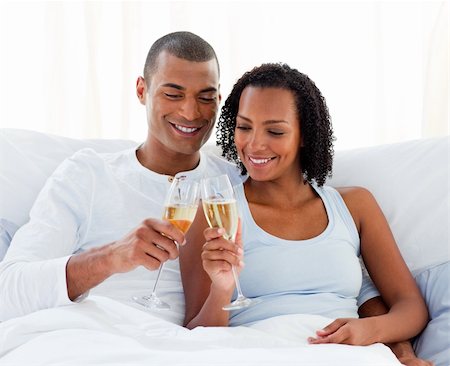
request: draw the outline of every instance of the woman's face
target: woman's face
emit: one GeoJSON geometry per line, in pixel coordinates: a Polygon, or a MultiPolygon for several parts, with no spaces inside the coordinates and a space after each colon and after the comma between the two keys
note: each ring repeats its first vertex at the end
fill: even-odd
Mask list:
{"type": "Polygon", "coordinates": [[[252,179],[259,181],[271,181],[290,174],[299,175],[300,167],[299,149],[301,140],[300,131],[300,123],[295,103],[294,94],[289,90],[278,88],[266,88],[249,86],[244,89],[240,97],[239,108],[236,120],[235,137],[235,144],[240,158],[252,179]]]}

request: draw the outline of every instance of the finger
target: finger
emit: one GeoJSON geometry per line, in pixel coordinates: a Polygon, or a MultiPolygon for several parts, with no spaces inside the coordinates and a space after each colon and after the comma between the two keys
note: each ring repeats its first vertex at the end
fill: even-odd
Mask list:
{"type": "Polygon", "coordinates": [[[338,330],[338,331],[329,336],[321,337],[320,336],[315,338],[313,337],[309,337],[307,341],[311,344],[325,344],[330,343],[343,344],[347,344],[346,340],[347,338],[345,334],[340,330],[338,330]]]}
{"type": "Polygon", "coordinates": [[[222,250],[214,250],[216,251],[212,251],[202,252],[202,261],[205,262],[225,262],[229,264],[231,269],[231,265],[236,267],[240,270],[244,267],[244,263],[239,257],[232,253],[228,251],[222,250]]]}
{"type": "Polygon", "coordinates": [[[154,257],[149,255],[144,255],[142,259],[141,260],[141,265],[145,267],[147,269],[152,271],[158,269],[161,265],[161,261],[154,257]]]}
{"type": "Polygon", "coordinates": [[[178,254],[177,253],[178,251],[174,242],[174,241],[149,227],[143,224],[135,230],[134,234],[135,238],[132,240],[136,242],[137,245],[136,248],[138,256],[142,250],[146,254],[153,255],[155,248],[155,246],[159,245],[161,249],[167,251],[169,256],[176,258],[178,254]]]}
{"type": "Polygon", "coordinates": [[[139,249],[147,254],[155,257],[156,258],[164,260],[164,256],[158,255],[159,252],[162,251],[167,253],[168,258],[175,259],[178,255],[178,249],[175,243],[172,239],[162,235],[160,232],[155,231],[144,225],[137,229],[135,233],[138,241],[138,245],[139,249]]]}
{"type": "Polygon", "coordinates": [[[243,248],[242,237],[242,223],[240,217],[238,220],[238,226],[236,235],[235,244],[236,244],[241,248],[243,248]]]}
{"type": "Polygon", "coordinates": [[[317,344],[317,342],[319,338],[312,337],[308,337],[307,339],[308,343],[313,344],[317,344]]]}
{"type": "Polygon", "coordinates": [[[208,228],[204,230],[204,236],[207,241],[211,241],[212,240],[223,237],[223,236],[226,232],[224,228],[208,228]]]}
{"type": "Polygon", "coordinates": [[[182,231],[177,228],[168,221],[164,220],[150,219],[144,220],[144,225],[148,227],[150,230],[155,231],[171,239],[181,245],[183,245],[186,243],[184,235],[182,231]]]}
{"type": "MultiPolygon", "coordinates": [[[[164,227],[168,228],[167,232],[170,232],[171,227],[174,231],[178,231],[178,229],[168,222],[161,222],[161,226],[154,223],[160,221],[158,220],[151,221],[150,218],[140,226],[136,231],[136,235],[138,239],[142,240],[148,244],[143,246],[143,250],[152,255],[155,253],[153,247],[157,246],[166,251],[167,251],[170,259],[174,259],[178,257],[179,253],[176,243],[169,235],[164,235],[157,230],[163,229],[164,227]]],[[[155,257],[160,258],[158,255],[155,257]]]]}
{"type": "Polygon", "coordinates": [[[232,242],[225,239],[221,237],[207,242],[203,245],[203,251],[210,251],[223,250],[231,252],[237,255],[243,251],[241,249],[232,242]]]}
{"type": "Polygon", "coordinates": [[[154,270],[158,268],[161,264],[161,259],[165,258],[166,261],[168,257],[168,253],[159,249],[158,251],[166,254],[161,254],[159,259],[157,255],[151,255],[156,253],[151,250],[149,255],[147,248],[148,243],[141,240],[138,244],[134,249],[130,258],[130,260],[134,263],[141,265],[150,270],[154,270]]]}
{"type": "Polygon", "coordinates": [[[347,321],[344,319],[338,319],[326,326],[325,328],[332,326],[333,330],[337,323],[341,325],[338,329],[331,333],[332,334],[327,333],[327,335],[321,335],[322,331],[316,331],[317,337],[315,338],[311,337],[311,342],[309,338],[308,341],[313,344],[334,343],[347,343],[348,338],[349,334],[349,327],[345,325],[348,323],[342,324],[342,321],[347,321]]]}
{"type": "MultiPolygon", "coordinates": [[[[165,253],[166,253],[168,258],[173,259],[177,258],[179,254],[179,250],[175,242],[169,238],[161,235],[153,237],[153,241],[150,246],[147,246],[146,249],[147,253],[153,256],[156,256],[152,253],[155,253],[157,258],[161,258],[159,257],[165,253]]],[[[166,257],[164,255],[162,258],[163,260],[166,257]]]]}
{"type": "Polygon", "coordinates": [[[323,337],[331,334],[335,332],[340,328],[347,323],[348,320],[339,318],[332,322],[322,329],[321,330],[317,330],[316,333],[318,336],[323,337]]]}
{"type": "Polygon", "coordinates": [[[160,263],[167,261],[170,257],[168,252],[162,248],[157,246],[157,245],[146,243],[144,250],[144,254],[148,257],[152,257],[160,263]]]}
{"type": "Polygon", "coordinates": [[[240,266],[240,262],[241,262],[240,258],[234,254],[228,251],[222,250],[224,251],[218,250],[214,251],[204,251],[201,256],[203,261],[225,261],[229,263],[231,265],[240,266]]]}
{"type": "Polygon", "coordinates": [[[208,273],[226,272],[230,272],[232,268],[232,267],[229,262],[223,261],[212,261],[206,260],[202,261],[202,262],[204,270],[208,273]]]}

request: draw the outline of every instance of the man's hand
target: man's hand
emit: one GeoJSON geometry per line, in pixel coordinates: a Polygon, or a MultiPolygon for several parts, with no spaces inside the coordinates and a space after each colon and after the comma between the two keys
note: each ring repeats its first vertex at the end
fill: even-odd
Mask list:
{"type": "Polygon", "coordinates": [[[408,355],[410,356],[400,357],[398,358],[401,363],[406,366],[434,366],[434,363],[430,361],[420,359],[413,355],[408,355]]]}
{"type": "Polygon", "coordinates": [[[433,366],[434,364],[430,361],[424,360],[417,358],[415,354],[412,346],[410,341],[402,341],[404,342],[399,342],[392,344],[387,344],[391,349],[398,359],[403,365],[410,366],[433,366]]]}
{"type": "MultiPolygon", "coordinates": [[[[414,350],[409,339],[404,341],[387,344],[391,349],[398,359],[403,365],[410,366],[431,366],[434,364],[432,362],[420,359],[415,356],[414,350]]],[[[362,304],[358,310],[360,317],[365,318],[384,314],[388,312],[388,309],[381,298],[382,297],[376,297],[369,300],[362,304]]]]}
{"type": "Polygon", "coordinates": [[[92,249],[72,256],[67,263],[66,271],[67,289],[69,298],[73,300],[97,285],[113,274],[131,271],[141,265],[150,270],[155,270],[164,262],[178,257],[177,243],[184,245],[185,241],[184,234],[169,222],[155,219],[147,219],[123,238],[105,246],[92,249]]]}
{"type": "Polygon", "coordinates": [[[150,270],[158,269],[161,264],[169,259],[174,259],[178,257],[178,252],[177,243],[184,245],[185,241],[184,234],[178,229],[167,221],[152,219],[147,219],[123,238],[113,243],[109,246],[110,254],[110,266],[113,273],[128,272],[141,265],[150,270]]]}

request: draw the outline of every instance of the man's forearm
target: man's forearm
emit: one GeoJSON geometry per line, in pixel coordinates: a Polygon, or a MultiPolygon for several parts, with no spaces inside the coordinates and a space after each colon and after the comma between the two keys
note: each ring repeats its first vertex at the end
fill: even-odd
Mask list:
{"type": "MultiPolygon", "coordinates": [[[[361,318],[380,315],[386,314],[388,311],[388,309],[381,298],[382,297],[376,297],[369,300],[362,304],[358,311],[361,318]]],[[[401,362],[403,358],[409,358],[414,357],[415,359],[415,354],[412,346],[409,340],[398,342],[386,344],[391,348],[392,351],[401,362]]]]}
{"type": "Polygon", "coordinates": [[[66,271],[67,292],[70,300],[74,300],[102,282],[114,273],[110,264],[110,245],[91,249],[85,252],[71,256],[67,264],[66,271]]]}

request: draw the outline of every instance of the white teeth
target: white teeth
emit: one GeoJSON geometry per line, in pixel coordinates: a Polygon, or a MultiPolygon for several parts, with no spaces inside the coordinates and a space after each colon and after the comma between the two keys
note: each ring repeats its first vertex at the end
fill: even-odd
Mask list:
{"type": "Polygon", "coordinates": [[[249,157],[250,161],[255,164],[264,164],[273,159],[270,158],[266,159],[257,159],[249,157]]]}
{"type": "Polygon", "coordinates": [[[190,128],[178,125],[174,125],[176,129],[177,129],[185,133],[191,133],[198,130],[200,128],[190,128]]]}

